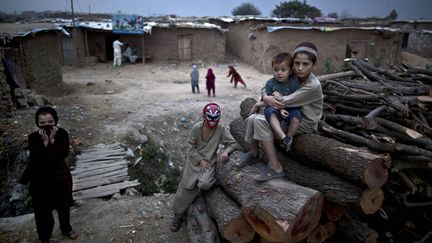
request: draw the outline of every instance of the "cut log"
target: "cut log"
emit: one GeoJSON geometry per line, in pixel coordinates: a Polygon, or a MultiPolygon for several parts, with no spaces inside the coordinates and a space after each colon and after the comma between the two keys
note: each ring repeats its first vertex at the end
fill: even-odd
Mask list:
{"type": "MultiPolygon", "coordinates": [[[[351,183],[328,172],[319,170],[302,164],[293,159],[286,156],[286,154],[278,153],[277,155],[279,160],[285,171],[285,174],[288,179],[303,186],[309,187],[319,191],[324,194],[325,198],[337,204],[342,205],[354,204],[361,208],[362,211],[367,214],[373,214],[380,208],[384,199],[384,195],[382,190],[378,188],[374,189],[365,189],[351,183]]],[[[242,139],[242,136],[244,139],[245,134],[237,134],[235,137],[242,139]]],[[[231,133],[236,133],[241,130],[232,130],[231,133]]]]}
{"type": "Polygon", "coordinates": [[[352,70],[348,70],[350,71],[338,72],[340,73],[335,73],[324,75],[319,76],[316,78],[322,82],[327,80],[343,78],[354,76],[357,74],[352,70]]]}
{"type": "Polygon", "coordinates": [[[417,155],[429,157],[432,157],[432,151],[430,151],[413,146],[396,143],[392,144],[378,142],[344,131],[334,128],[327,124],[323,121],[319,121],[319,125],[322,130],[328,134],[332,136],[340,137],[347,141],[351,141],[351,143],[363,145],[368,147],[373,150],[386,152],[399,153],[403,153],[413,155],[417,155]]]}
{"type": "Polygon", "coordinates": [[[336,224],[332,222],[329,222],[324,225],[322,224],[317,225],[314,229],[309,235],[306,240],[307,243],[321,243],[325,241],[332,236],[336,228],[336,224]]]}
{"type": "Polygon", "coordinates": [[[210,215],[215,218],[218,225],[218,229],[221,235],[226,239],[231,242],[248,242],[252,240],[255,234],[255,232],[252,228],[248,223],[244,217],[239,206],[219,187],[215,187],[215,188],[209,191],[204,194],[207,205],[209,209],[210,215]]]}
{"type": "Polygon", "coordinates": [[[254,104],[257,103],[257,100],[249,97],[250,98],[246,98],[241,102],[240,107],[240,114],[244,121],[247,118],[254,104]]]}
{"type": "Polygon", "coordinates": [[[331,202],[329,200],[325,200],[323,208],[323,212],[322,214],[327,216],[327,220],[331,222],[335,222],[339,220],[345,213],[346,212],[345,208],[341,206],[331,202]]]}
{"type": "Polygon", "coordinates": [[[296,161],[280,154],[279,152],[278,158],[285,172],[287,178],[301,185],[316,189],[317,190],[324,194],[325,198],[337,204],[343,205],[354,204],[360,207],[365,214],[374,214],[381,206],[384,199],[384,192],[379,188],[372,189],[368,188],[364,189],[349,182],[330,173],[302,165],[296,161]]]}
{"type": "Polygon", "coordinates": [[[300,161],[305,161],[324,167],[346,179],[359,183],[363,183],[370,188],[379,188],[387,181],[387,171],[384,165],[385,160],[382,156],[373,154],[366,150],[343,143],[333,139],[314,134],[301,134],[303,135],[296,136],[292,146],[292,151],[295,157],[300,161]]]}
{"type": "Polygon", "coordinates": [[[246,128],[245,121],[241,118],[236,118],[229,125],[231,133],[234,138],[241,147],[246,150],[250,150],[250,144],[245,141],[245,136],[243,135],[243,137],[234,137],[237,136],[240,134],[244,134],[246,133],[246,128]],[[232,132],[235,131],[237,132],[232,132]]]}
{"type": "MultiPolygon", "coordinates": [[[[338,141],[334,139],[324,137],[314,134],[304,134],[295,137],[292,147],[292,151],[295,157],[300,161],[304,161],[310,164],[321,166],[341,176],[346,179],[359,183],[363,183],[370,188],[380,188],[386,181],[388,176],[383,157],[370,152],[338,141]]],[[[245,127],[244,121],[239,118],[232,121],[230,124],[231,132],[234,138],[239,142],[244,141],[245,127]]]]}
{"type": "Polygon", "coordinates": [[[242,210],[248,222],[255,230],[261,236],[273,242],[298,242],[306,238],[309,233],[318,223],[321,213],[323,198],[322,194],[315,190],[298,185],[283,179],[274,179],[264,183],[259,183],[255,182],[254,177],[264,165],[259,163],[252,166],[247,166],[239,170],[233,170],[235,162],[239,160],[244,153],[240,151],[236,151],[231,154],[228,162],[224,164],[220,163],[217,164],[216,175],[217,181],[225,190],[228,194],[242,206],[242,210]]]}
{"type": "Polygon", "coordinates": [[[366,224],[352,218],[349,214],[345,214],[345,215],[338,223],[336,228],[336,232],[351,242],[355,243],[359,242],[372,243],[377,242],[378,234],[377,232],[369,228],[368,228],[366,224]]]}
{"type": "Polygon", "coordinates": [[[196,227],[191,228],[191,239],[199,238],[195,235],[199,234],[201,238],[200,242],[207,243],[220,243],[219,235],[218,235],[216,227],[211,219],[207,210],[207,206],[203,197],[200,194],[196,199],[188,208],[188,225],[189,223],[189,217],[192,221],[190,222],[195,225],[197,224],[199,229],[196,229],[196,227]],[[194,218],[196,222],[193,221],[194,218]]]}

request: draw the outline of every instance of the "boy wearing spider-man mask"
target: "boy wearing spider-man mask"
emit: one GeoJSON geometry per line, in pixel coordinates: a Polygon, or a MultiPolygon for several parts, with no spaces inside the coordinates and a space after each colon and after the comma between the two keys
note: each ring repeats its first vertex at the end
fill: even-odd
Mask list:
{"type": "Polygon", "coordinates": [[[182,178],[178,187],[173,204],[173,208],[175,215],[170,226],[171,231],[176,232],[180,229],[183,215],[191,204],[199,194],[201,190],[207,190],[211,188],[215,181],[215,166],[217,161],[224,162],[228,160],[228,156],[235,148],[236,143],[229,130],[219,123],[221,116],[221,110],[218,104],[214,103],[210,103],[205,105],[202,113],[203,117],[203,121],[197,123],[194,126],[189,137],[188,142],[191,146],[188,152],[182,178]],[[218,157],[217,152],[220,143],[224,145],[224,150],[218,157]]]}

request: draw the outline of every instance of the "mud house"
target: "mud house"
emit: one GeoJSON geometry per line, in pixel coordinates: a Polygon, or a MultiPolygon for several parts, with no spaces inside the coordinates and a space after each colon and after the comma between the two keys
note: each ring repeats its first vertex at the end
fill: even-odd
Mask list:
{"type": "Polygon", "coordinates": [[[282,22],[278,20],[269,20],[246,19],[229,23],[229,28],[227,44],[227,50],[247,62],[264,72],[271,72],[271,67],[270,63],[272,58],[277,52],[286,51],[292,52],[297,44],[301,42],[307,41],[315,43],[319,51],[317,73],[322,73],[334,71],[336,69],[340,69],[343,64],[343,59],[351,56],[352,52],[357,52],[357,56],[361,58],[368,58],[370,62],[377,65],[384,64],[398,64],[400,55],[403,33],[397,29],[382,27],[352,27],[334,24],[308,23],[296,21],[290,22],[282,22]]]}
{"type": "Polygon", "coordinates": [[[96,23],[84,22],[78,24],[76,28],[70,31],[75,40],[65,40],[62,42],[64,63],[67,64],[81,63],[93,58],[101,62],[110,62],[113,58],[113,52],[112,43],[117,37],[122,43],[127,43],[137,49],[138,54],[143,62],[148,61],[163,62],[175,62],[179,61],[192,62],[208,61],[217,62],[223,61],[225,57],[226,41],[226,31],[217,25],[206,23],[160,23],[152,22],[147,24],[144,28],[145,32],[143,35],[133,34],[116,34],[112,32],[111,24],[106,22],[102,23],[96,23]]]}
{"type": "Polygon", "coordinates": [[[61,66],[61,52],[60,37],[69,35],[63,28],[50,24],[45,24],[35,23],[33,24],[0,24],[0,34],[1,44],[0,42],[1,57],[9,62],[11,69],[15,76],[17,82],[21,88],[34,88],[40,85],[53,85],[62,81],[61,66]]]}
{"type": "Polygon", "coordinates": [[[425,57],[432,57],[432,20],[402,20],[398,21],[392,21],[391,26],[402,29],[404,32],[404,37],[402,45],[402,48],[411,53],[425,57]]]}

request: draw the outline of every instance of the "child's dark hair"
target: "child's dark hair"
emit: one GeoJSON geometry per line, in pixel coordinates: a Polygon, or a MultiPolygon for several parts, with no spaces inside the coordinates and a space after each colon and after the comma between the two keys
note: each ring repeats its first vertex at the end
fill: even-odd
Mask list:
{"type": "Polygon", "coordinates": [[[287,52],[282,52],[273,57],[273,58],[271,63],[272,67],[276,64],[279,64],[285,62],[289,65],[288,66],[292,68],[293,62],[293,57],[287,52]]]}
{"type": "Polygon", "coordinates": [[[311,60],[313,64],[315,64],[317,60],[317,52],[318,52],[317,48],[313,43],[307,42],[303,42],[299,44],[298,44],[295,49],[294,54],[294,58],[296,58],[297,54],[300,53],[304,54],[308,56],[309,60],[311,60]],[[301,47],[305,48],[309,48],[315,51],[315,54],[305,50],[300,50],[303,48],[301,47]],[[298,50],[300,51],[297,51],[298,50]]]}

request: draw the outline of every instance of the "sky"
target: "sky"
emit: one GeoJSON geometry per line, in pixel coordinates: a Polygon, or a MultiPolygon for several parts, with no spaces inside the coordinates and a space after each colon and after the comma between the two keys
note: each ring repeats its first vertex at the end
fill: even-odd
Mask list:
{"type": "MultiPolygon", "coordinates": [[[[261,11],[263,16],[270,16],[272,11],[276,6],[285,1],[281,0],[73,0],[75,12],[108,13],[138,14],[144,16],[174,14],[180,16],[230,16],[233,9],[246,1],[253,4],[261,11]]],[[[432,0],[306,0],[307,4],[316,7],[321,10],[324,15],[335,11],[339,16],[362,17],[384,17],[388,15],[393,8],[398,14],[398,20],[404,20],[423,19],[432,20],[432,0]]],[[[71,7],[71,0],[0,0],[0,11],[10,13],[18,13],[31,10],[38,11],[53,10],[70,11],[71,7]]]]}

